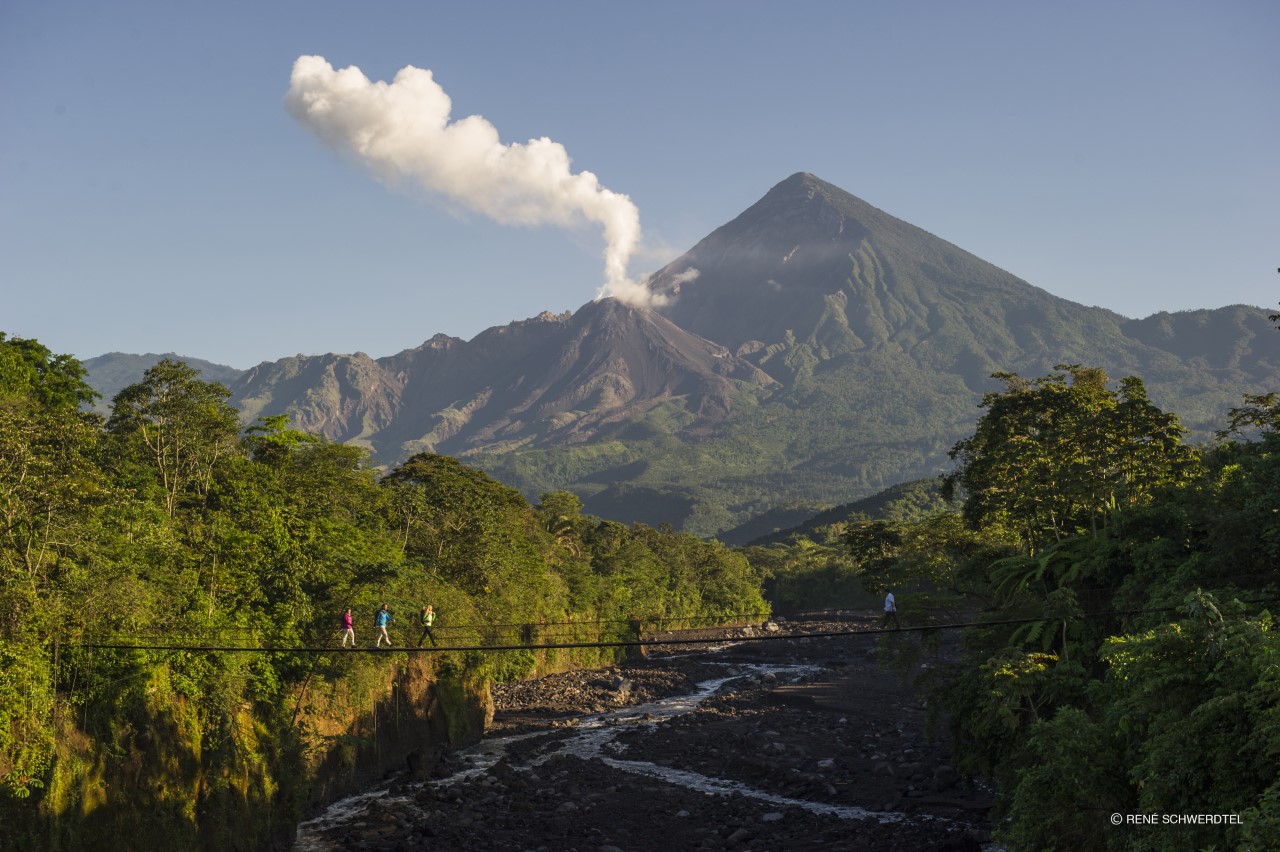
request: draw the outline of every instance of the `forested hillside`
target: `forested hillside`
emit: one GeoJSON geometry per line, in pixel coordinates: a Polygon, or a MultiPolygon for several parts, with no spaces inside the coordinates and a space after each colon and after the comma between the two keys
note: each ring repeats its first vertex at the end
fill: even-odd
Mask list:
{"type": "Polygon", "coordinates": [[[439,614],[434,631],[443,644],[511,644],[514,639],[590,640],[634,636],[634,621],[758,619],[766,615],[758,577],[742,555],[689,536],[587,518],[573,494],[549,493],[532,506],[518,492],[448,457],[417,454],[384,475],[373,470],[364,451],[294,429],[285,417],[266,417],[243,430],[224,386],[203,380],[186,364],[163,359],[113,398],[108,419],[82,410],[93,398],[80,363],[29,340],[0,336],[0,825],[0,847],[8,849],[257,849],[290,837],[298,816],[324,798],[407,760],[423,769],[434,752],[479,733],[489,680],[613,659],[614,650],[405,653],[352,653],[339,646],[339,616],[349,607],[361,649],[373,646],[372,612],[385,602],[395,616],[389,633],[397,650],[419,639],[415,612],[430,602],[439,614]]]}
{"type": "MultiPolygon", "coordinates": [[[[1142,381],[1132,377],[1113,384],[1100,369],[1069,366],[1035,380],[1004,373],[1001,389],[987,394],[976,430],[952,449],[955,466],[948,480],[959,509],[876,518],[854,517],[843,523],[839,542],[793,538],[791,546],[748,550],[765,570],[795,580],[806,559],[843,550],[844,568],[811,575],[840,590],[854,577],[870,592],[896,591],[904,625],[917,627],[973,620],[992,624],[964,630],[962,659],[933,667],[920,683],[939,722],[946,720],[960,770],[994,780],[1000,792],[994,815],[999,843],[1012,850],[1145,849],[1275,849],[1280,840],[1280,656],[1272,612],[1280,602],[1280,402],[1275,394],[1251,395],[1224,420],[1219,442],[1202,450],[1186,445],[1180,419],[1150,403],[1142,381]],[[1126,815],[1155,815],[1156,824],[1134,825],[1126,815]]],[[[893,638],[892,653],[915,659],[939,638],[926,633],[893,638]]]]}

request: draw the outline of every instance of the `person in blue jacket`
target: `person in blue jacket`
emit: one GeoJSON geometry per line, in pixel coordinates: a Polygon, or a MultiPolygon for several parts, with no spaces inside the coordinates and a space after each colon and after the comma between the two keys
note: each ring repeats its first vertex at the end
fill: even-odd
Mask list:
{"type": "Polygon", "coordinates": [[[375,647],[380,647],[384,639],[389,648],[392,644],[387,632],[387,627],[393,618],[388,606],[385,602],[375,615],[375,625],[379,631],[375,647]]]}

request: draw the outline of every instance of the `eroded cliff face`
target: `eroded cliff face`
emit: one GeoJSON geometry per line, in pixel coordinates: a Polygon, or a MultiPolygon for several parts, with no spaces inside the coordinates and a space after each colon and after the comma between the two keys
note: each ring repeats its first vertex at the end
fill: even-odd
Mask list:
{"type": "Polygon", "coordinates": [[[493,718],[493,704],[487,681],[460,673],[436,670],[434,658],[411,656],[408,662],[380,669],[367,681],[322,682],[311,696],[302,696],[298,724],[306,739],[311,777],[307,812],[364,788],[393,771],[408,770],[421,775],[446,750],[478,740],[493,718]]]}
{"type": "Polygon", "coordinates": [[[38,801],[0,801],[0,850],[220,850],[288,849],[295,835],[297,822],[331,801],[362,788],[396,769],[424,773],[443,751],[479,739],[494,712],[487,681],[423,656],[406,660],[358,659],[338,677],[314,670],[287,701],[264,707],[244,698],[226,703],[226,712],[216,713],[176,689],[166,665],[155,666],[111,707],[93,707],[61,721],[51,782],[38,801]]]}

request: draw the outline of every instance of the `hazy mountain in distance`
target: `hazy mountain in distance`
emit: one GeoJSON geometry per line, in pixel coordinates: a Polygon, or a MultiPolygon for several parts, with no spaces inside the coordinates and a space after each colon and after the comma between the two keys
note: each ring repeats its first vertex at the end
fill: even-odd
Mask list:
{"type": "Polygon", "coordinates": [[[103,396],[94,406],[94,410],[104,414],[109,414],[112,399],[123,389],[142,380],[144,373],[158,362],[165,359],[185,362],[189,366],[200,371],[202,380],[219,382],[229,387],[243,374],[243,370],[197,358],[179,355],[175,353],[156,354],[152,353],[138,355],[118,352],[112,352],[82,361],[87,373],[86,382],[103,396]]]}

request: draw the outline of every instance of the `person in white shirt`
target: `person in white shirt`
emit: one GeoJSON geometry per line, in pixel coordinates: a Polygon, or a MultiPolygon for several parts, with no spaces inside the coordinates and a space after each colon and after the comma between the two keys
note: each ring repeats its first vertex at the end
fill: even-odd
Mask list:
{"type": "Polygon", "coordinates": [[[893,629],[900,629],[900,624],[896,606],[896,602],[893,592],[889,591],[886,596],[884,604],[884,613],[881,624],[882,628],[887,628],[891,622],[893,629]]]}

